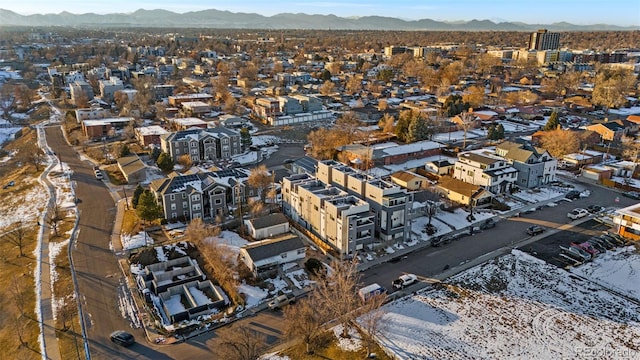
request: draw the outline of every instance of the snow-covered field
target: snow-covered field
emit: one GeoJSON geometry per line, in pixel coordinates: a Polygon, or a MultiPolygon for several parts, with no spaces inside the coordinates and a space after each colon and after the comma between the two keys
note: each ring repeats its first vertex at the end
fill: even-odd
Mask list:
{"type": "Polygon", "coordinates": [[[638,280],[640,273],[640,256],[634,246],[629,246],[609,251],[597,257],[594,261],[584,264],[578,267],[573,267],[570,271],[575,274],[625,295],[640,301],[640,283],[638,280]]]}
{"type": "MultiPolygon", "coordinates": [[[[382,333],[378,338],[380,344],[396,356],[403,359],[510,359],[615,358],[638,358],[640,354],[640,306],[593,283],[576,277],[564,271],[514,249],[513,253],[470,269],[450,279],[443,288],[424,290],[385,306],[387,313],[384,318],[382,333]]],[[[635,277],[629,277],[629,282],[636,282],[635,277]]]]}

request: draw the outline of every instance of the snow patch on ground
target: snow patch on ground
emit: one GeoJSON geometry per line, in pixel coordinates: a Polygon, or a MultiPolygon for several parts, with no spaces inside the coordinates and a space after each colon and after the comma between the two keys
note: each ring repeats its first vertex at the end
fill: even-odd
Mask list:
{"type": "Polygon", "coordinates": [[[640,274],[640,256],[637,252],[634,245],[609,251],[600,255],[593,261],[580,266],[571,268],[570,272],[588,279],[594,282],[640,301],[640,282],[637,281],[640,274]]]}
{"type": "Polygon", "coordinates": [[[628,358],[637,358],[640,354],[640,306],[610,292],[594,283],[570,276],[567,272],[516,250],[510,254],[470,269],[450,279],[444,287],[422,291],[385,306],[384,327],[377,341],[391,353],[400,358],[471,359],[490,358],[528,358],[547,359],[584,357],[596,351],[606,351],[610,354],[628,354],[628,358]]]}
{"type": "Polygon", "coordinates": [[[332,330],[336,338],[338,347],[345,351],[351,351],[353,352],[358,351],[363,348],[361,336],[358,331],[354,327],[349,327],[348,332],[349,336],[348,338],[344,338],[341,336],[343,331],[343,325],[342,324],[335,326],[332,330]]]}
{"type": "Polygon", "coordinates": [[[238,292],[245,295],[245,308],[251,308],[259,305],[261,301],[265,299],[268,295],[268,291],[260,288],[243,283],[238,286],[238,292]]]}
{"type": "Polygon", "coordinates": [[[142,231],[137,234],[133,235],[127,234],[122,234],[120,238],[122,245],[123,250],[129,250],[154,244],[153,243],[153,238],[144,232],[142,231]]]}

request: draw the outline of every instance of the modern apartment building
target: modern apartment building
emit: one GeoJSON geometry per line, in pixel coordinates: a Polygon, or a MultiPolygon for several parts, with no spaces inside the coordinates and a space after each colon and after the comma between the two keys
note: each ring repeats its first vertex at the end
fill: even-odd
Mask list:
{"type": "Polygon", "coordinates": [[[529,50],[554,50],[559,49],[560,45],[559,40],[560,33],[555,33],[549,32],[545,29],[541,29],[536,32],[530,33],[529,46],[529,50]]]}
{"type": "Polygon", "coordinates": [[[242,153],[242,149],[240,135],[238,131],[221,127],[215,128],[193,129],[175,132],[160,136],[160,144],[162,151],[170,155],[174,162],[182,156],[188,154],[194,162],[213,160],[228,159],[234,156],[242,153]]]}
{"type": "Polygon", "coordinates": [[[321,246],[327,246],[343,255],[352,255],[366,246],[375,242],[374,231],[374,217],[367,202],[336,187],[325,183],[307,174],[297,174],[282,179],[283,213],[312,233],[323,242],[321,246]]]}

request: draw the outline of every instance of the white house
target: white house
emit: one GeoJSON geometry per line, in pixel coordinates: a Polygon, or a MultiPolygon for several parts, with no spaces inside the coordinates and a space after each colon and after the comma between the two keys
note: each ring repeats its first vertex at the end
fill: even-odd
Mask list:
{"type": "Polygon", "coordinates": [[[277,239],[271,239],[250,243],[244,246],[240,250],[239,257],[253,273],[256,276],[267,274],[277,269],[278,265],[297,261],[306,257],[306,247],[300,238],[296,236],[277,239]]]}
{"type": "Polygon", "coordinates": [[[259,240],[287,233],[289,232],[289,223],[287,218],[281,213],[274,213],[269,215],[246,221],[246,225],[249,233],[254,239],[259,240]]]}
{"type": "Polygon", "coordinates": [[[487,190],[494,194],[504,193],[510,190],[517,180],[518,170],[511,166],[505,159],[483,153],[469,152],[458,154],[458,162],[454,165],[453,178],[475,185],[483,186],[487,190]]]}

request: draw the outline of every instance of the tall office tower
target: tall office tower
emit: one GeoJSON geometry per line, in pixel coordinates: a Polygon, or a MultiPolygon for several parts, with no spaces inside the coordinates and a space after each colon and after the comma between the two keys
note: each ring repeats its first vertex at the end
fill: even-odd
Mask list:
{"type": "Polygon", "coordinates": [[[529,45],[529,50],[554,50],[559,49],[559,33],[555,33],[549,32],[545,29],[541,29],[536,32],[530,34],[529,45]]]}

